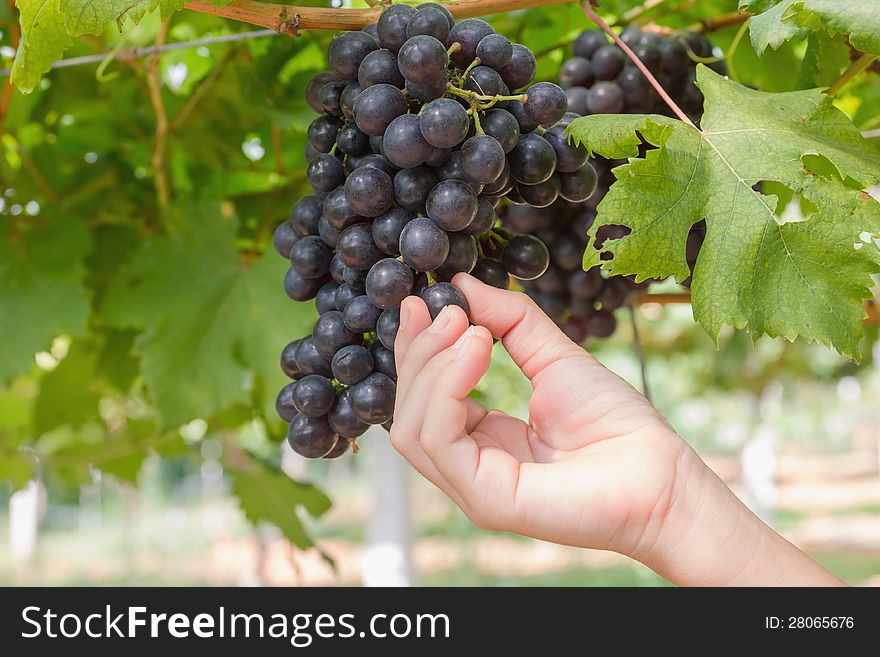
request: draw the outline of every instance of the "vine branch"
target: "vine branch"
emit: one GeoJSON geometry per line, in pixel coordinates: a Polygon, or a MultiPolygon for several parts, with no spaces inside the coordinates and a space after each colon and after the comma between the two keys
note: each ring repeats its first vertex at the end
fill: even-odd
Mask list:
{"type": "MultiPolygon", "coordinates": [[[[169,123],[166,110],[162,96],[159,78],[159,55],[153,55],[146,67],[146,77],[149,89],[150,99],[156,118],[156,124],[155,139],[151,162],[154,172],[157,201],[160,208],[165,208],[169,205],[170,197],[167,174],[165,167],[165,151],[169,128],[169,123]]],[[[156,39],[156,46],[163,46],[171,23],[169,22],[162,23],[156,39]]]]}
{"type": "Polygon", "coordinates": [[[858,74],[867,69],[878,59],[878,55],[868,54],[863,54],[851,64],[847,70],[829,87],[826,93],[831,96],[835,95],[858,74]]]}

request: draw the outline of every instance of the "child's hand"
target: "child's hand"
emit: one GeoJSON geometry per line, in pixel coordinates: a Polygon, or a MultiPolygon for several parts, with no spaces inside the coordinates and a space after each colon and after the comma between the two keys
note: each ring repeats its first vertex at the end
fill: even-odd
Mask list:
{"type": "Polygon", "coordinates": [[[454,282],[468,298],[473,328],[461,308],[447,306],[432,324],[425,304],[415,296],[405,300],[401,308],[401,325],[395,346],[398,374],[397,405],[391,435],[394,446],[426,477],[451,497],[478,526],[571,545],[612,550],[637,558],[668,577],[684,583],[740,582],[745,568],[754,567],[749,541],[763,540],[765,530],[809,562],[806,557],[759,522],[711,472],[644,397],[567,338],[527,296],[487,286],[467,275],[458,275],[454,282]],[[529,424],[497,411],[488,412],[467,396],[488,368],[494,335],[533,384],[529,424]],[[732,539],[742,543],[720,568],[709,562],[732,539]]]}

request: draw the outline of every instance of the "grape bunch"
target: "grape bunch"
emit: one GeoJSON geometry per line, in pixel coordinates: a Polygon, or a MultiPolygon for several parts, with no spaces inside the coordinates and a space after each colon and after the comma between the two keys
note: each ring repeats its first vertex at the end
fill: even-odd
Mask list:
{"type": "MultiPolygon", "coordinates": [[[[575,342],[612,336],[616,328],[615,310],[630,303],[634,294],[647,287],[651,280],[638,283],[627,277],[607,277],[598,267],[584,272],[581,267],[582,254],[587,246],[587,231],[595,220],[597,207],[614,181],[613,168],[627,161],[595,157],[590,161],[596,173],[595,192],[584,201],[562,198],[546,209],[513,204],[502,211],[504,227],[513,233],[535,235],[549,246],[550,264],[546,272],[536,279],[523,282],[523,289],[560,327],[575,342]]],[[[602,30],[586,30],[573,43],[573,56],[562,64],[559,81],[565,89],[568,104],[564,122],[579,115],[617,113],[671,113],[646,78],[617,45],[612,44],[602,30]]],[[[694,83],[696,62],[693,56],[704,60],[713,56],[712,44],[703,36],[694,32],[665,36],[628,26],[621,34],[621,39],[629,46],[676,101],[692,119],[698,120],[702,110],[702,95],[694,83]]],[[[705,221],[692,227],[687,243],[687,260],[692,272],[705,235],[705,221]]],[[[629,233],[629,227],[606,224],[597,231],[594,246],[599,249],[608,239],[619,239],[629,233]]],[[[723,60],[709,64],[723,75],[723,60]]],[[[612,256],[609,252],[602,253],[603,260],[612,256]]],[[[690,277],[682,283],[689,286],[690,277]]]]}
{"type": "Polygon", "coordinates": [[[510,276],[525,280],[539,278],[549,266],[550,253],[536,235],[514,235],[500,227],[496,210],[505,198],[536,206],[547,206],[560,197],[575,202],[586,200],[596,184],[596,174],[582,149],[571,148],[561,134],[570,116],[564,90],[551,82],[532,83],[537,64],[531,50],[500,35],[484,20],[470,19],[456,23],[447,9],[432,2],[414,6],[388,5],[375,25],[337,35],[328,48],[330,70],[315,75],[306,86],[307,103],[320,114],[308,128],[307,179],[313,192],[295,203],[290,218],[276,229],[274,246],[291,263],[283,284],[290,299],[301,302],[314,299],[319,316],[310,334],[290,343],[282,350],[281,368],[293,380],[279,392],[276,411],[289,425],[288,442],[297,453],[310,458],[335,458],[345,453],[371,424],[391,425],[396,389],[394,342],[399,326],[400,304],[408,295],[420,295],[434,318],[448,304],[468,310],[467,298],[450,282],[455,274],[468,271],[488,284],[508,288],[510,276]]]}

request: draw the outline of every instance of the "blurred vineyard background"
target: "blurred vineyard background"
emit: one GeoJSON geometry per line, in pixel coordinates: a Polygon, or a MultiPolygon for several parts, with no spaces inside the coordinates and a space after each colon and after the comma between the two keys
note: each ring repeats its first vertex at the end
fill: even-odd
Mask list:
{"type": "MultiPolygon", "coordinates": [[[[387,451],[387,435],[377,429],[361,439],[362,452],[333,463],[306,463],[281,448],[284,428],[271,410],[275,392],[283,383],[276,354],[311,324],[311,308],[289,303],[280,287],[285,265],[271,250],[271,234],[303,189],[305,131],[313,116],[302,96],[306,80],[321,69],[329,32],[299,38],[269,37],[198,46],[140,59],[123,56],[130,48],[244,32],[247,26],[185,11],[163,26],[155,15],[125,29],[76,40],[66,57],[107,54],[105,64],[55,70],[28,96],[0,91],[0,585],[138,584],[151,585],[360,584],[387,555],[376,537],[383,513],[397,513],[394,503],[376,502],[376,456],[387,451]]],[[[880,585],[880,352],[876,327],[870,327],[859,366],[818,345],[763,339],[753,346],[747,334],[724,332],[718,351],[684,306],[645,305],[636,310],[651,392],[657,406],[744,500],[784,534],[853,584],[880,585]]],[[[414,475],[410,476],[414,582],[443,585],[665,585],[661,577],[617,555],[568,548],[477,530],[440,494],[414,475]]],[[[575,5],[498,14],[492,25],[540,53],[538,79],[555,80],[569,41],[588,25],[575,5]]],[[[710,35],[722,52],[737,42],[731,68],[742,82],[775,92],[794,88],[804,44],[787,43],[759,59],[734,24],[710,35]]],[[[485,403],[525,417],[529,386],[500,350],[477,393],[485,403]]],[[[880,128],[880,76],[867,74],[836,100],[863,131],[880,128]]],[[[590,347],[610,368],[642,387],[626,309],[615,337],[590,347]]],[[[737,9],[735,0],[695,3],[661,2],[646,19],[678,28],[737,9]]],[[[19,39],[11,4],[0,3],[0,69],[9,69],[19,39]]],[[[613,19],[642,3],[620,0],[601,4],[613,19]]]]}

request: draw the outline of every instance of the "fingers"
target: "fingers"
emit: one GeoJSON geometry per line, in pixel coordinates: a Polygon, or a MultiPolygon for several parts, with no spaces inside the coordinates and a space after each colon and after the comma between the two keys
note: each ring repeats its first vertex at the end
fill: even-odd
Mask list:
{"type": "Polygon", "coordinates": [[[473,323],[486,327],[494,337],[500,338],[513,359],[531,381],[546,367],[567,357],[592,358],[584,350],[573,343],[537,306],[527,295],[486,285],[470,275],[458,274],[452,281],[460,288],[467,298],[473,323]]]}
{"type": "Polygon", "coordinates": [[[394,345],[395,358],[398,371],[404,361],[412,340],[433,323],[427,307],[420,297],[409,296],[402,302],[400,310],[400,327],[397,334],[394,345]]]}

